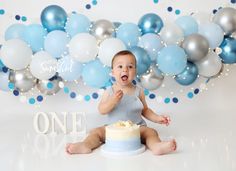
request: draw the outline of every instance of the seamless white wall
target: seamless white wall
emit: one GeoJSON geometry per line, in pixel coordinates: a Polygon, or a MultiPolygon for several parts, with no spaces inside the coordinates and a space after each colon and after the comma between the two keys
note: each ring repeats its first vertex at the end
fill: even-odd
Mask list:
{"type": "MultiPolygon", "coordinates": [[[[30,1],[26,0],[17,1],[15,0],[2,1],[0,7],[6,10],[6,14],[0,17],[0,44],[4,43],[4,33],[6,28],[15,21],[13,16],[16,14],[21,14],[28,17],[27,25],[28,24],[39,21],[40,14],[43,8],[50,4],[57,4],[61,6],[69,13],[72,11],[76,11],[89,17],[92,21],[100,19],[107,19],[111,21],[130,22],[136,23],[140,17],[146,13],[154,12],[161,16],[165,22],[172,22],[177,17],[173,12],[169,12],[165,9],[169,6],[171,6],[175,9],[181,9],[181,15],[188,15],[193,12],[203,11],[205,12],[212,13],[212,9],[216,9],[221,6],[232,6],[228,0],[213,1],[209,0],[204,1],[204,6],[202,1],[192,0],[191,2],[188,0],[183,0],[179,2],[169,0],[161,1],[155,5],[153,1],[136,1],[132,0],[126,1],[104,0],[98,1],[98,4],[89,10],[85,9],[86,3],[90,3],[90,1],[74,1],[70,0],[66,1],[62,0],[51,0],[47,1],[35,0],[30,1]]],[[[171,103],[172,104],[157,103],[155,99],[151,100],[147,97],[148,105],[158,113],[169,113],[170,115],[174,115],[184,113],[190,115],[193,110],[203,111],[207,109],[217,110],[230,111],[235,111],[236,85],[236,65],[228,66],[229,71],[225,71],[222,77],[212,80],[207,84],[208,90],[201,93],[192,99],[186,98],[186,91],[191,91],[191,87],[199,87],[199,82],[186,88],[173,84],[172,88],[175,87],[174,91],[170,87],[165,89],[157,90],[156,93],[165,96],[169,96],[171,91],[182,100],[177,104],[171,103]],[[184,89],[183,93],[178,92],[179,89],[184,89]],[[225,72],[229,73],[229,75],[225,77],[225,72]]],[[[0,91],[0,116],[6,118],[10,115],[28,115],[32,116],[38,111],[68,111],[66,112],[73,111],[85,112],[86,114],[89,128],[102,123],[103,117],[99,116],[97,109],[98,100],[92,100],[88,102],[84,101],[80,102],[71,99],[65,94],[62,91],[55,96],[49,97],[39,106],[31,105],[20,102],[18,97],[14,97],[10,92],[4,92],[0,91]]],[[[92,92],[91,89],[83,86],[79,86],[79,92],[86,94],[86,92],[92,92]]],[[[166,84],[173,83],[166,80],[166,84]]]]}

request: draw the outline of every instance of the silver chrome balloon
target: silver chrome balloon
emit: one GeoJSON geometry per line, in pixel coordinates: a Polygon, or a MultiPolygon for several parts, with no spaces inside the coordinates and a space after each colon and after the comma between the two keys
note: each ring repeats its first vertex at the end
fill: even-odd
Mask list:
{"type": "Polygon", "coordinates": [[[221,26],[221,27],[224,31],[225,35],[229,35],[236,31],[236,9],[230,7],[226,7],[224,8],[223,8],[217,11],[213,18],[213,22],[221,26]]]}
{"type": "Polygon", "coordinates": [[[56,77],[51,80],[52,81],[48,80],[39,80],[38,84],[37,85],[38,90],[42,93],[48,95],[53,95],[57,93],[61,88],[59,86],[59,82],[62,81],[62,78],[57,76],[56,77]]]}
{"type": "Polygon", "coordinates": [[[99,20],[93,23],[91,30],[91,32],[97,39],[99,43],[105,39],[112,37],[113,32],[115,31],[115,27],[113,23],[107,20],[101,19],[103,20],[99,20]]]}
{"type": "Polygon", "coordinates": [[[18,71],[11,70],[9,76],[9,81],[13,83],[14,83],[15,87],[15,88],[21,92],[26,92],[30,90],[36,85],[37,81],[37,80],[31,73],[28,69],[25,69],[21,70],[16,70],[18,71]]]}
{"type": "Polygon", "coordinates": [[[158,88],[162,85],[164,79],[164,75],[163,77],[162,73],[156,66],[152,65],[147,72],[147,73],[144,74],[140,76],[141,85],[145,88],[149,90],[154,90],[158,88]]]}
{"type": "Polygon", "coordinates": [[[207,39],[201,35],[199,34],[192,34],[188,36],[183,40],[182,46],[184,49],[187,55],[187,59],[190,61],[195,62],[200,60],[205,57],[208,53],[209,49],[209,44],[207,39]]]}

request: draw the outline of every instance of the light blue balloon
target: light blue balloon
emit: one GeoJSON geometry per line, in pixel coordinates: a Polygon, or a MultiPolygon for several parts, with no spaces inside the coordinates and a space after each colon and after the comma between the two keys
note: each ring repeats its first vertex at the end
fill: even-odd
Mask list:
{"type": "Polygon", "coordinates": [[[220,46],[220,47],[222,50],[222,51],[219,55],[223,62],[223,63],[230,64],[236,63],[236,39],[230,37],[226,37],[220,46]]]}
{"type": "Polygon", "coordinates": [[[183,72],[179,73],[181,74],[176,75],[175,80],[180,84],[186,86],[191,84],[197,79],[198,75],[198,70],[197,66],[193,63],[191,62],[187,62],[187,65],[183,72]]]}
{"type": "Polygon", "coordinates": [[[185,49],[183,49],[176,45],[169,45],[169,46],[162,48],[157,58],[157,63],[159,68],[163,73],[171,75],[176,75],[181,73],[185,69],[187,62],[187,56],[184,50],[185,49]]]}
{"type": "Polygon", "coordinates": [[[191,16],[182,16],[178,18],[177,18],[175,22],[177,25],[181,27],[184,33],[184,36],[187,36],[191,34],[199,32],[198,31],[198,24],[195,19],[191,16]]]}
{"type": "Polygon", "coordinates": [[[67,19],[67,15],[65,11],[62,7],[55,5],[51,5],[47,7],[41,12],[41,22],[44,27],[45,28],[46,28],[48,32],[55,30],[66,30],[64,29],[67,19]]]}
{"type": "Polygon", "coordinates": [[[43,50],[44,45],[44,41],[45,37],[47,34],[47,33],[46,29],[42,26],[38,24],[32,24],[28,26],[27,26],[24,32],[24,37],[25,41],[29,44],[33,52],[37,52],[41,50],[43,50]]]}
{"type": "Polygon", "coordinates": [[[219,46],[222,42],[224,38],[224,32],[220,26],[214,23],[206,23],[199,26],[199,34],[200,34],[206,38],[208,40],[210,48],[214,49],[219,46]]]}
{"type": "Polygon", "coordinates": [[[99,59],[95,59],[97,60],[93,60],[85,64],[84,68],[83,66],[82,76],[84,83],[89,86],[96,88],[101,88],[106,86],[106,84],[107,86],[109,81],[110,83],[110,78],[111,78],[109,74],[111,71],[111,69],[103,64],[102,63],[99,59]]]}
{"type": "Polygon", "coordinates": [[[82,72],[83,66],[83,64],[77,61],[76,61],[69,56],[65,56],[61,58],[58,62],[58,70],[59,76],[63,78],[63,79],[67,81],[71,81],[78,80],[80,77],[82,72]]]}
{"type": "Polygon", "coordinates": [[[132,47],[130,50],[134,55],[136,59],[137,65],[136,63],[137,69],[137,74],[140,75],[141,75],[147,71],[151,64],[151,60],[147,52],[147,51],[140,47],[136,46],[132,47]]]}
{"type": "Polygon", "coordinates": [[[23,24],[12,24],[12,25],[8,27],[5,33],[5,39],[6,41],[10,39],[16,39],[14,38],[24,40],[24,32],[26,28],[27,27],[23,24]]]}
{"type": "Polygon", "coordinates": [[[77,34],[80,33],[88,33],[90,28],[91,24],[90,20],[85,15],[74,13],[72,13],[67,20],[67,22],[65,28],[67,33],[72,37],[77,34]]]}
{"type": "Polygon", "coordinates": [[[148,13],[141,17],[138,23],[139,28],[141,29],[142,35],[148,33],[155,33],[155,34],[159,33],[161,29],[163,26],[163,22],[161,18],[157,15],[153,13],[148,13]]]}
{"type": "Polygon", "coordinates": [[[141,35],[140,29],[139,28],[136,24],[130,23],[125,23],[121,24],[118,28],[116,33],[116,37],[120,39],[124,42],[127,47],[131,47],[136,46],[139,40],[139,38],[141,35]]]}
{"type": "Polygon", "coordinates": [[[8,89],[9,77],[9,72],[5,73],[4,72],[0,72],[0,90],[5,91],[10,91],[9,87],[8,89]]]}
{"type": "Polygon", "coordinates": [[[62,55],[68,53],[68,49],[67,44],[68,44],[70,40],[68,36],[65,32],[59,30],[55,30],[47,34],[47,35],[44,42],[44,49],[55,58],[61,58],[62,55]]]}
{"type": "Polygon", "coordinates": [[[148,33],[144,35],[140,38],[140,39],[138,43],[138,46],[144,48],[146,50],[152,61],[152,62],[156,62],[156,59],[158,55],[158,52],[165,46],[162,43],[162,41],[159,35],[157,35],[153,33],[148,33]]]}

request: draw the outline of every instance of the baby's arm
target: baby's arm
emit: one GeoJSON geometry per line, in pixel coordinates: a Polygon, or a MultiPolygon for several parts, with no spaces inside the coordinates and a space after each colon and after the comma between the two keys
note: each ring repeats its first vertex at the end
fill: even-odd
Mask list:
{"type": "Polygon", "coordinates": [[[112,95],[110,95],[106,90],[104,93],[100,102],[98,106],[98,109],[101,114],[106,114],[113,110],[114,108],[119,102],[123,96],[123,91],[119,90],[117,91],[112,95]]]}
{"type": "Polygon", "coordinates": [[[170,121],[170,117],[169,116],[159,115],[158,115],[149,108],[148,108],[145,98],[144,92],[142,90],[140,93],[139,99],[140,97],[141,102],[142,102],[144,107],[142,113],[143,116],[147,119],[153,122],[163,124],[169,125],[170,121]]]}

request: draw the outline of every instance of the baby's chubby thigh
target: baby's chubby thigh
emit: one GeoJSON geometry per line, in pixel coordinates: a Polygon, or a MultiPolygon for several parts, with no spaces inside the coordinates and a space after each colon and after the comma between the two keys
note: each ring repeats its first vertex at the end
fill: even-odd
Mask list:
{"type": "Polygon", "coordinates": [[[90,130],[89,135],[99,136],[100,140],[103,142],[105,142],[105,126],[100,126],[102,127],[92,128],[94,129],[90,130]]]}

